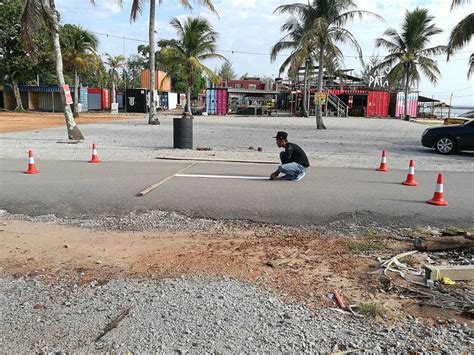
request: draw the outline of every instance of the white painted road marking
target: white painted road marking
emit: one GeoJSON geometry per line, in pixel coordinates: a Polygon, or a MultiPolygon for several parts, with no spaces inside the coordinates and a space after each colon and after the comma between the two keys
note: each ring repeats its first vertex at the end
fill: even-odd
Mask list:
{"type": "Polygon", "coordinates": [[[174,176],[178,177],[182,177],[201,178],[206,178],[227,179],[236,179],[255,180],[269,180],[269,177],[253,176],[244,176],[224,175],[214,175],[194,174],[177,174],[174,176]]]}

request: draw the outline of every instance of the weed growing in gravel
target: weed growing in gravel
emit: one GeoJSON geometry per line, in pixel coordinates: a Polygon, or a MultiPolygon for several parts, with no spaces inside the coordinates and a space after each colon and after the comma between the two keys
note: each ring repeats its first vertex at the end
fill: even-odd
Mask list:
{"type": "Polygon", "coordinates": [[[369,303],[361,303],[357,306],[358,312],[366,316],[374,318],[381,317],[382,317],[383,313],[383,307],[379,304],[371,302],[367,302],[369,303]]]}

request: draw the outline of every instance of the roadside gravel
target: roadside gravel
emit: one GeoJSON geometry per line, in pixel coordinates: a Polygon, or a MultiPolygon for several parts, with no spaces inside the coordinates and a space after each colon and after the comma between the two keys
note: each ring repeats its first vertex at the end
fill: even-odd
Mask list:
{"type": "Polygon", "coordinates": [[[0,323],[2,330],[1,341],[2,351],[7,353],[56,352],[152,352],[181,354],[220,353],[298,353],[343,351],[356,349],[381,353],[439,351],[450,353],[469,352],[473,344],[472,333],[467,327],[454,322],[428,327],[422,325],[413,317],[408,318],[405,324],[386,324],[364,318],[360,319],[338,313],[330,309],[312,311],[300,305],[284,303],[275,295],[251,285],[240,283],[228,278],[216,279],[201,278],[157,280],[119,280],[100,286],[94,281],[90,284],[82,287],[59,284],[49,285],[42,280],[41,275],[34,279],[1,279],[0,323]],[[127,307],[131,307],[130,313],[117,326],[98,341],[94,341],[105,326],[127,307]]]}
{"type": "Polygon", "coordinates": [[[161,157],[176,157],[268,161],[278,161],[279,150],[276,146],[273,137],[278,130],[286,130],[289,134],[289,140],[301,145],[307,153],[313,166],[372,168],[379,166],[381,150],[387,149],[389,166],[394,169],[407,169],[409,159],[415,159],[416,169],[440,171],[474,171],[473,153],[464,153],[460,155],[442,156],[429,149],[421,147],[421,133],[429,126],[410,122],[392,119],[341,118],[330,117],[325,119],[328,130],[315,130],[314,118],[274,117],[211,117],[197,116],[194,121],[194,147],[211,147],[212,151],[181,150],[173,149],[173,125],[171,116],[160,116],[161,126],[150,126],[142,115],[136,115],[127,120],[80,126],[87,140],[77,144],[57,144],[66,139],[65,127],[26,132],[5,133],[0,135],[0,158],[25,159],[27,150],[33,149],[37,160],[89,160],[91,155],[91,143],[97,143],[99,156],[104,161],[149,161],[161,157]],[[264,152],[256,151],[260,146],[264,152]]]}

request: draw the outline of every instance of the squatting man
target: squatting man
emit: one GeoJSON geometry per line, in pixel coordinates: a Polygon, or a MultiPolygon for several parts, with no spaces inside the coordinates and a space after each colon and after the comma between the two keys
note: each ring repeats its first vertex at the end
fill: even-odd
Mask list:
{"type": "Polygon", "coordinates": [[[286,149],[280,153],[280,159],[282,164],[279,166],[277,170],[270,175],[270,180],[274,180],[278,179],[283,180],[299,181],[304,177],[306,172],[310,165],[306,154],[301,147],[294,143],[287,142],[288,134],[282,131],[278,131],[275,137],[277,146],[286,149]],[[278,177],[280,173],[285,175],[278,177]]]}

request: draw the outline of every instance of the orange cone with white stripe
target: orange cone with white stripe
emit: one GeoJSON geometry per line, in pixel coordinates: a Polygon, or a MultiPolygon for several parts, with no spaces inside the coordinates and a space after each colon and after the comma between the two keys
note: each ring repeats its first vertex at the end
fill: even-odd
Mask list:
{"type": "Polygon", "coordinates": [[[40,171],[36,169],[35,163],[32,150],[29,150],[28,155],[29,157],[28,170],[23,173],[28,174],[36,174],[40,173],[40,171]]]}
{"type": "Polygon", "coordinates": [[[93,142],[92,149],[92,157],[89,163],[101,163],[101,160],[99,160],[97,152],[97,145],[94,143],[93,142]]]}
{"type": "Polygon", "coordinates": [[[437,183],[433,198],[427,201],[426,202],[433,205],[440,206],[448,206],[448,201],[444,200],[443,181],[443,174],[439,173],[438,176],[437,183]]]}
{"type": "Polygon", "coordinates": [[[386,150],[383,150],[382,155],[381,161],[380,165],[378,169],[375,170],[383,172],[388,172],[389,170],[387,162],[387,155],[386,150]]]}
{"type": "Polygon", "coordinates": [[[409,166],[409,170],[406,181],[402,182],[403,185],[408,186],[418,186],[418,184],[416,180],[415,181],[414,162],[413,160],[410,160],[409,166]]]}

